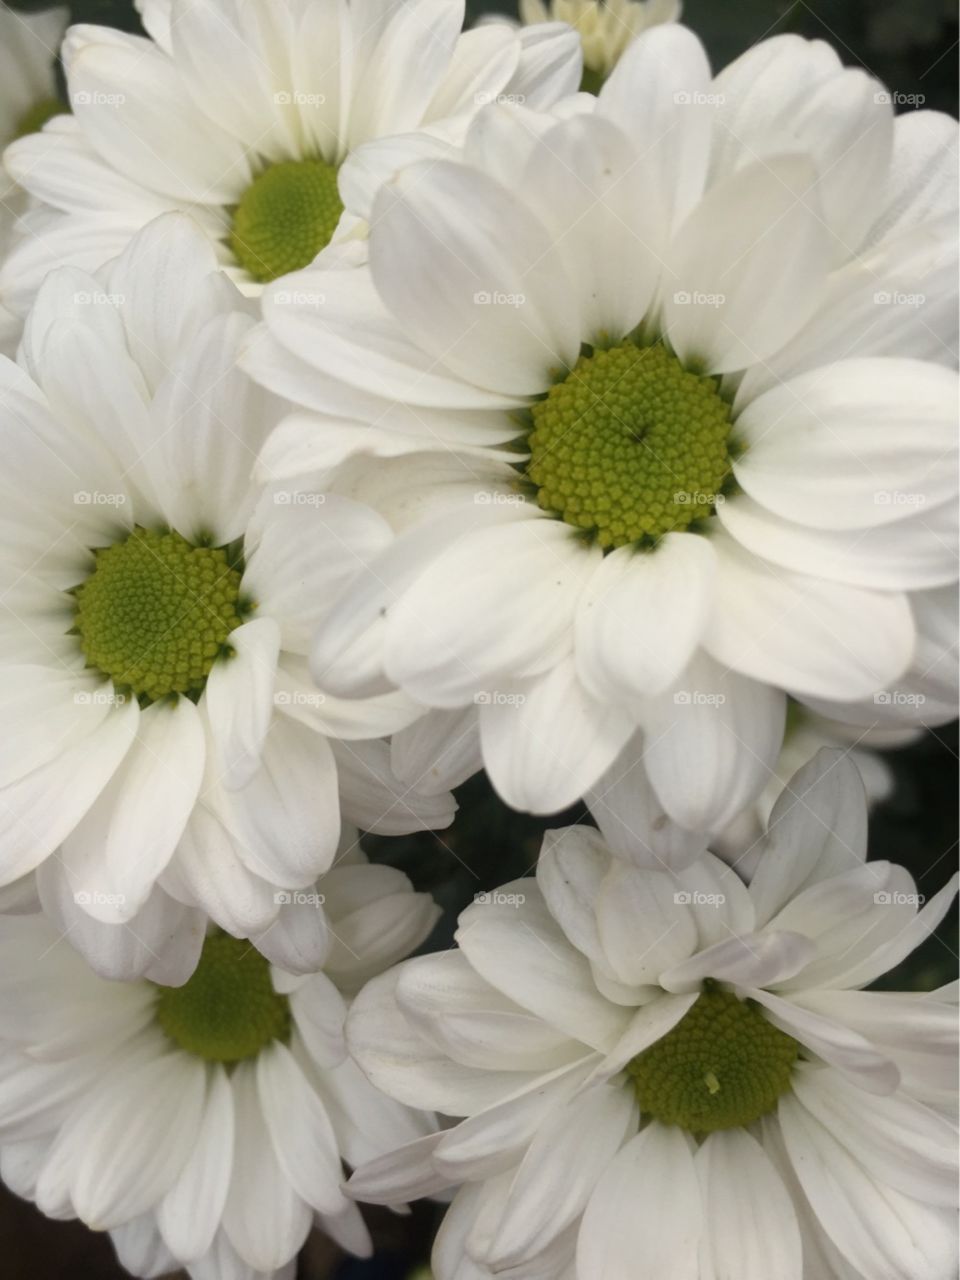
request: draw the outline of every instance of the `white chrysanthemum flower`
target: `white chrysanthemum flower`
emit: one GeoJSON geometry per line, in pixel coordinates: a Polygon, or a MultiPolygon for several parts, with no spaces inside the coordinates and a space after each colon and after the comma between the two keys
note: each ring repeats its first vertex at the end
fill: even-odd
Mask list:
{"type": "MultiPolygon", "coordinates": [[[[54,69],[60,43],[67,24],[67,9],[56,9],[36,14],[15,12],[0,3],[0,149],[17,138],[40,129],[49,118],[65,109],[57,99],[54,69]]],[[[0,165],[0,262],[6,255],[12,243],[14,224],[25,208],[23,194],[12,177],[0,165]]],[[[0,304],[0,353],[13,354],[23,322],[0,304]]]]}
{"type": "Polygon", "coordinates": [[[264,282],[311,262],[339,230],[347,235],[355,220],[344,214],[337,173],[348,153],[365,141],[424,129],[458,134],[479,106],[507,93],[542,108],[577,87],[582,66],[578,40],[565,25],[517,33],[503,22],[462,34],[464,0],[316,0],[276,0],[269,4],[238,5],[229,0],[143,0],[142,9],[150,40],[98,26],[71,27],[62,48],[73,115],[52,122],[42,134],[18,142],[4,156],[11,172],[42,206],[24,217],[19,245],[0,274],[0,296],[12,310],[28,308],[47,269],[65,263],[92,270],[120,253],[133,234],[155,216],[174,209],[188,212],[202,225],[225,267],[246,292],[258,292],[264,282]]]}
{"type": "Polygon", "coordinates": [[[428,934],[439,912],[427,895],[414,893],[403,873],[353,856],[326,874],[309,897],[324,902],[330,925],[329,944],[314,974],[299,978],[272,967],[251,945],[214,929],[206,939],[198,968],[184,987],[161,987],[147,981],[109,982],[94,975],[41,916],[5,920],[0,939],[0,1173],[9,1186],[56,1219],[78,1217],[93,1229],[110,1231],[122,1263],[137,1276],[157,1276],[185,1267],[194,1280],[287,1280],[295,1275],[295,1256],[314,1222],[347,1250],[367,1255],[372,1244],[357,1207],[343,1192],[342,1161],[354,1166],[428,1133],[434,1124],[374,1091],[345,1051],[343,1025],[348,1001],[365,981],[410,953],[428,934]]]}
{"type": "Polygon", "coordinates": [[[210,246],[182,214],[158,219],[98,278],[67,267],[49,275],[27,323],[19,365],[0,359],[5,464],[0,479],[4,532],[0,571],[0,709],[5,731],[0,757],[0,885],[10,887],[7,904],[29,891],[34,870],[42,906],[102,974],[175,980],[156,960],[174,939],[172,963],[183,981],[201,945],[195,907],[235,936],[266,935],[278,963],[286,929],[272,929],[287,891],[301,888],[332,864],[342,818],[388,835],[449,823],[455,810],[450,796],[427,796],[394,778],[384,735],[416,718],[420,709],[400,692],[349,702],[316,693],[305,670],[308,647],[334,597],[367,557],[390,541],[390,529],[378,514],[337,494],[260,491],[250,468],[279,408],[235,365],[239,342],[255,323],[249,306],[218,269],[210,246]]]}
{"type": "Polygon", "coordinates": [[[388,1203],[463,1183],[436,1240],[433,1265],[439,1280],[515,1275],[531,1280],[622,1280],[627,1276],[753,1280],[949,1280],[955,1273],[956,1140],[946,1114],[955,1106],[956,1011],[949,995],[860,990],[899,963],[936,927],[954,898],[956,879],[920,910],[912,877],[892,863],[865,861],[866,807],[856,768],[836,752],[825,752],[793,779],[771,814],[764,855],[749,887],[711,854],[679,873],[644,871],[612,857],[595,831],[579,827],[548,833],[535,879],[521,879],[479,899],[461,915],[456,950],[412,960],[372,981],[356,1000],[347,1023],[348,1044],[373,1084],[399,1101],[463,1120],[359,1169],[349,1187],[360,1198],[388,1203]]]}
{"type": "Polygon", "coordinates": [[[583,88],[590,91],[598,89],[633,39],[651,26],[679,20],[681,8],[680,0],[547,0],[519,0],[520,21],[529,25],[558,21],[568,22],[577,32],[582,44],[584,65],[583,88]]]}
{"type": "Polygon", "coordinates": [[[888,96],[865,72],[844,69],[826,45],[784,36],[759,45],[711,82],[703,48],[688,30],[668,24],[635,41],[587,112],[582,94],[563,120],[496,107],[476,118],[458,161],[447,147],[407,166],[378,189],[372,175],[388,175],[397,152],[374,145],[364,156],[372,236],[334,264],[291,275],[263,299],[266,327],[251,345],[247,366],[268,386],[337,422],[297,418],[283,426],[264,451],[265,475],[288,474],[347,456],[383,488],[391,466],[402,472],[404,515],[420,519],[355,582],[314,651],[314,674],[331,690],[374,688],[385,678],[447,717],[451,737],[478,703],[483,760],[499,793],[515,807],[554,813],[586,794],[611,838],[645,860],[697,856],[706,830],[722,831],[767,784],[782,743],[785,691],[832,719],[901,724],[934,723],[955,713],[955,673],[943,659],[957,636],[945,602],[956,576],[956,374],[947,365],[956,318],[954,121],[927,111],[894,120],[888,96]]]}

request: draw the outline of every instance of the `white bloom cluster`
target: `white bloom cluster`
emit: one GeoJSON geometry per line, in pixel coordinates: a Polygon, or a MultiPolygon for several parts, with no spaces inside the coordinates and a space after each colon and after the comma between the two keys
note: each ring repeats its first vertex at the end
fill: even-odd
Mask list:
{"type": "Polygon", "coordinates": [[[867,857],[867,808],[892,790],[891,767],[877,755],[953,718],[956,708],[956,124],[936,111],[895,115],[896,96],[817,40],[766,38],[717,75],[672,0],[522,0],[522,25],[498,18],[464,31],[464,0],[137,0],[145,35],[0,8],[0,433],[0,1177],[48,1215],[108,1231],[124,1268],[145,1278],[184,1268],[194,1280],[291,1280],[312,1227],[359,1257],[375,1248],[357,1201],[394,1207],[426,1195],[452,1199],[432,1251],[436,1280],[950,1280],[955,1273],[955,994],[868,989],[933,935],[954,900],[955,879],[926,903],[905,868],[867,857]],[[450,951],[427,951],[441,909],[362,837],[420,836],[440,885],[460,847],[439,837],[458,812],[452,791],[484,770],[495,795],[468,817],[581,809],[578,824],[548,831],[534,866],[500,884],[482,868],[450,951]]]}

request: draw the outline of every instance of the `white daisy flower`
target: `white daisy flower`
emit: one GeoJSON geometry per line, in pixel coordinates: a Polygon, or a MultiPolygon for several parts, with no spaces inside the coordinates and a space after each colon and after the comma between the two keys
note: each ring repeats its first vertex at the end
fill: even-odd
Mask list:
{"type": "Polygon", "coordinates": [[[680,0],[547,0],[519,0],[520,21],[528,25],[557,21],[567,22],[578,32],[583,50],[584,73],[581,87],[588,91],[597,91],[634,38],[651,26],[679,20],[681,8],[680,0]]]}
{"type": "Polygon", "coordinates": [[[381,516],[336,493],[260,492],[249,472],[279,409],[235,364],[239,342],[255,323],[247,305],[218,269],[210,246],[183,215],[172,214],[145,229],[111,268],[96,278],[68,267],[49,275],[26,326],[19,365],[0,359],[5,464],[0,480],[4,535],[0,557],[0,712],[6,730],[0,756],[0,882],[14,903],[30,890],[33,872],[44,909],[102,974],[182,982],[194,965],[202,939],[195,908],[236,936],[261,935],[273,926],[288,891],[304,887],[331,864],[344,818],[388,835],[449,823],[455,808],[449,795],[424,795],[393,777],[384,735],[416,718],[420,709],[402,692],[350,702],[316,693],[305,668],[308,646],[335,594],[392,535],[381,516]],[[158,958],[172,951],[172,973],[158,958]]]}
{"type": "Polygon", "coordinates": [[[361,984],[423,942],[439,912],[427,895],[414,893],[405,876],[390,867],[365,865],[361,854],[329,871],[315,886],[330,919],[330,943],[318,973],[298,978],[273,967],[247,943],[214,929],[207,935],[198,967],[186,985],[171,989],[147,981],[111,982],[94,975],[41,916],[6,920],[0,939],[0,1176],[52,1218],[78,1218],[96,1230],[109,1230],[122,1263],[137,1276],[156,1276],[184,1268],[197,1280],[291,1280],[296,1255],[313,1223],[352,1253],[368,1255],[372,1245],[358,1208],[343,1192],[342,1161],[354,1166],[430,1132],[434,1123],[375,1092],[347,1054],[342,1030],[348,1002],[361,984]]]}
{"type": "MultiPolygon", "coordinates": [[[[360,575],[313,651],[314,674],[331,691],[360,690],[386,678],[447,718],[450,736],[478,703],[483,761],[502,797],[517,808],[555,813],[586,794],[614,841],[648,863],[699,854],[705,831],[722,831],[766,786],[782,744],[785,692],[832,719],[932,723],[955,713],[955,677],[943,660],[957,634],[942,601],[956,579],[956,375],[947,365],[956,318],[954,122],[929,111],[894,120],[887,93],[864,72],[845,70],[827,46],[784,36],[759,45],[711,82],[703,49],[687,29],[669,24],[641,35],[586,113],[582,94],[564,120],[496,107],[476,118],[458,161],[447,148],[403,168],[370,196],[371,238],[347,261],[294,274],[263,298],[266,329],[251,342],[246,366],[265,384],[325,417],[287,422],[264,452],[264,474],[293,474],[321,459],[365,457],[374,484],[390,456],[408,451],[406,481],[421,520],[360,575]]],[[[389,173],[390,155],[364,156],[365,173],[389,173]]]]}
{"type": "MultiPolygon", "coordinates": [[[[15,12],[0,3],[0,149],[17,138],[40,129],[47,120],[66,109],[57,97],[54,71],[58,49],[68,21],[67,9],[55,9],[35,14],[15,12]]],[[[6,256],[12,242],[15,222],[25,209],[24,195],[13,179],[0,164],[0,261],[6,256]]],[[[19,338],[22,322],[0,303],[0,353],[11,355],[19,338]]]]}
{"type": "Polygon", "coordinates": [[[611,856],[596,833],[582,826],[548,833],[536,874],[479,897],[459,918],[458,949],[405,962],[367,985],[348,1016],[347,1043],[374,1085],[399,1101],[463,1119],[357,1170],[349,1187],[359,1198],[387,1203],[462,1183],[436,1241],[432,1265],[439,1280],[515,1275],[534,1280],[622,1280],[627,1276],[754,1280],[949,1280],[955,1273],[956,1138],[946,1114],[955,1104],[956,1010],[948,995],[861,990],[910,954],[940,922],[956,893],[956,878],[920,910],[912,877],[892,863],[865,861],[866,807],[856,768],[837,752],[824,752],[793,779],[773,810],[761,864],[749,887],[711,854],[679,873],[641,870],[611,856]]]}
{"type": "Polygon", "coordinates": [[[268,5],[237,5],[230,0],[144,0],[141,12],[151,40],[88,24],[70,28],[62,49],[73,115],[54,121],[41,135],[19,141],[4,157],[12,173],[41,205],[22,220],[20,244],[0,275],[0,298],[20,313],[29,306],[47,269],[66,263],[93,270],[120,253],[132,235],[154,217],[174,209],[189,212],[204,229],[224,266],[246,292],[258,292],[264,282],[311,262],[339,230],[346,235],[355,221],[344,214],[336,176],[346,156],[363,141],[422,129],[458,132],[480,105],[508,92],[542,108],[577,86],[582,58],[575,34],[563,25],[519,33],[502,23],[462,34],[464,0],[316,0],[276,0],[268,5]]]}

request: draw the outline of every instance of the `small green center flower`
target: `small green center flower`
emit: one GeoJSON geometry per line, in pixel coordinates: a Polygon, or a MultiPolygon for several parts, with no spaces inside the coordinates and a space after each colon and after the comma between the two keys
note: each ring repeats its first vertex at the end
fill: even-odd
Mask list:
{"type": "Polygon", "coordinates": [[[255,280],[265,283],[308,265],[331,240],[343,210],[337,184],[337,168],[320,160],[280,162],[261,173],[243,195],[234,214],[229,244],[237,260],[255,280]]]}
{"type": "Polygon", "coordinates": [[[530,409],[534,428],[528,439],[530,458],[525,469],[541,507],[594,536],[603,549],[634,543],[651,544],[667,532],[685,529],[712,514],[719,494],[730,481],[730,408],[718,392],[716,380],[687,370],[663,345],[641,346],[630,341],[581,356],[571,372],[530,409]]]}
{"type": "Polygon", "coordinates": [[[120,690],[129,690],[146,703],[174,694],[199,695],[216,658],[224,653],[228,635],[241,624],[244,607],[240,599],[241,574],[228,563],[226,550],[193,546],[176,532],[161,533],[137,527],[122,541],[97,551],[94,572],[74,591],[76,602],[75,626],[87,664],[113,680],[120,690]]]}
{"type": "Polygon", "coordinates": [[[55,98],[51,97],[37,102],[24,113],[18,121],[13,135],[13,139],[21,138],[40,131],[48,121],[58,115],[66,113],[67,109],[63,103],[55,98]]]}
{"type": "Polygon", "coordinates": [[[790,1088],[792,1068],[799,1052],[797,1042],[771,1024],[756,1006],[708,983],[696,1003],[672,1031],[629,1063],[626,1070],[632,1079],[641,1114],[697,1134],[748,1125],[773,1108],[780,1096],[790,1088]]]}
{"type": "Polygon", "coordinates": [[[206,938],[197,968],[185,985],[177,988],[159,987],[155,1015],[157,1022],[167,1036],[182,1049],[210,1061],[232,1063],[255,1056],[272,1041],[289,1039],[291,1020],[288,999],[274,990],[271,980],[269,963],[248,941],[238,940],[224,933],[214,933],[206,938]]]}

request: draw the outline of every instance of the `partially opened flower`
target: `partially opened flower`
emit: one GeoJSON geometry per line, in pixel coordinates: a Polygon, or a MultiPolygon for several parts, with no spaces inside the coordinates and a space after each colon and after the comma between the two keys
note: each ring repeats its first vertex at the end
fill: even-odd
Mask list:
{"type": "Polygon", "coordinates": [[[62,53],[73,114],[52,123],[41,135],[21,141],[7,152],[8,168],[40,204],[23,220],[18,248],[0,274],[0,297],[17,312],[27,309],[47,269],[67,262],[91,271],[121,252],[132,235],[152,218],[174,209],[189,212],[203,228],[223,265],[247,291],[311,261],[333,238],[345,209],[338,188],[338,169],[352,149],[373,138],[448,127],[457,132],[480,105],[506,92],[543,107],[576,87],[581,73],[577,36],[563,25],[517,33],[503,22],[462,34],[464,0],[322,0],[306,5],[293,0],[239,6],[230,0],[144,0],[140,7],[150,40],[91,24],[72,27],[62,53]]]}
{"type": "Polygon", "coordinates": [[[234,936],[261,935],[276,919],[287,891],[310,885],[335,857],[343,816],[365,828],[390,834],[449,823],[454,807],[449,795],[424,796],[392,775],[384,735],[420,714],[406,695],[391,693],[351,703],[316,693],[305,670],[309,644],[334,596],[391,531],[375,512],[336,494],[259,491],[249,473],[279,408],[236,367],[238,343],[254,322],[243,299],[219,272],[210,246],[183,215],[169,215],[144,230],[106,274],[96,278],[66,267],[48,277],[26,327],[21,366],[0,360],[5,465],[0,481],[4,537],[0,568],[0,708],[5,730],[0,756],[0,885],[30,896],[34,873],[43,907],[101,972],[118,977],[142,972],[184,932],[173,953],[181,982],[200,948],[193,909],[200,908],[234,936]]]}
{"type": "MultiPolygon", "coordinates": [[[[251,342],[247,365],[264,383],[328,417],[287,422],[265,449],[264,474],[291,474],[339,451],[378,475],[405,449],[418,520],[354,582],[313,651],[314,674],[330,690],[360,690],[386,678],[457,724],[478,706],[483,763],[504,800],[518,808],[555,813],[585,794],[616,843],[647,863],[694,856],[766,786],[783,740],[785,692],[832,718],[913,724],[951,718],[955,698],[914,697],[915,682],[948,652],[957,632],[929,598],[956,580],[956,376],[950,364],[955,324],[955,123],[929,111],[894,120],[888,94],[862,71],[845,70],[827,47],[786,36],[757,46],[713,81],[696,37],[669,23],[643,34],[628,50],[589,111],[580,98],[561,120],[498,106],[478,115],[457,158],[448,147],[404,167],[370,196],[371,237],[350,262],[294,274],[264,300],[266,329],[251,342]]],[[[364,171],[388,176],[394,153],[373,147],[364,171]]]]}
{"type": "Polygon", "coordinates": [[[584,72],[582,87],[590,91],[598,90],[632,40],[651,26],[677,20],[680,14],[680,0],[548,0],[520,0],[519,9],[522,22],[531,25],[555,21],[566,21],[577,31],[583,48],[584,72]]]}
{"type": "Polygon", "coordinates": [[[358,1197],[389,1202],[463,1183],[436,1240],[433,1263],[438,1280],[515,1275],[531,1280],[622,1280],[626,1277],[854,1280],[949,1280],[955,1269],[956,1134],[945,1116],[955,1106],[956,1010],[948,994],[862,991],[924,941],[949,909],[957,878],[921,909],[912,877],[890,862],[864,862],[867,806],[855,767],[836,752],[824,752],[792,780],[771,815],[765,850],[749,888],[711,854],[679,873],[641,870],[611,856],[596,832],[578,826],[547,834],[536,875],[482,896],[460,916],[456,950],[412,960],[370,982],[353,1005],[346,1031],[352,1052],[376,1086],[400,1101],[462,1120],[359,1169],[349,1186],[358,1197]]]}
{"type": "MultiPolygon", "coordinates": [[[[40,129],[50,117],[66,109],[57,99],[54,72],[57,53],[68,19],[67,9],[55,9],[36,14],[15,12],[0,3],[0,149],[17,138],[40,129]]],[[[4,258],[11,244],[16,219],[24,210],[25,200],[14,179],[0,166],[0,262],[4,258]]],[[[19,337],[21,321],[0,304],[0,352],[10,355],[19,337]]]]}
{"type": "Polygon", "coordinates": [[[343,1025],[348,1001],[361,983],[420,944],[439,914],[427,896],[413,893],[402,873],[354,859],[333,869],[316,885],[331,922],[330,944],[317,973],[299,979],[274,968],[249,944],[214,929],[207,936],[198,968],[185,986],[170,989],[146,981],[110,982],[95,976],[42,916],[5,920],[0,939],[0,1173],[9,1186],[56,1219],[77,1217],[96,1230],[109,1230],[123,1265],[138,1276],[156,1276],[184,1268],[197,1280],[291,1280],[296,1254],[314,1223],[352,1253],[369,1254],[371,1241],[356,1204],[344,1195],[342,1161],[355,1165],[429,1132],[434,1123],[375,1092],[346,1053],[343,1025]]]}

